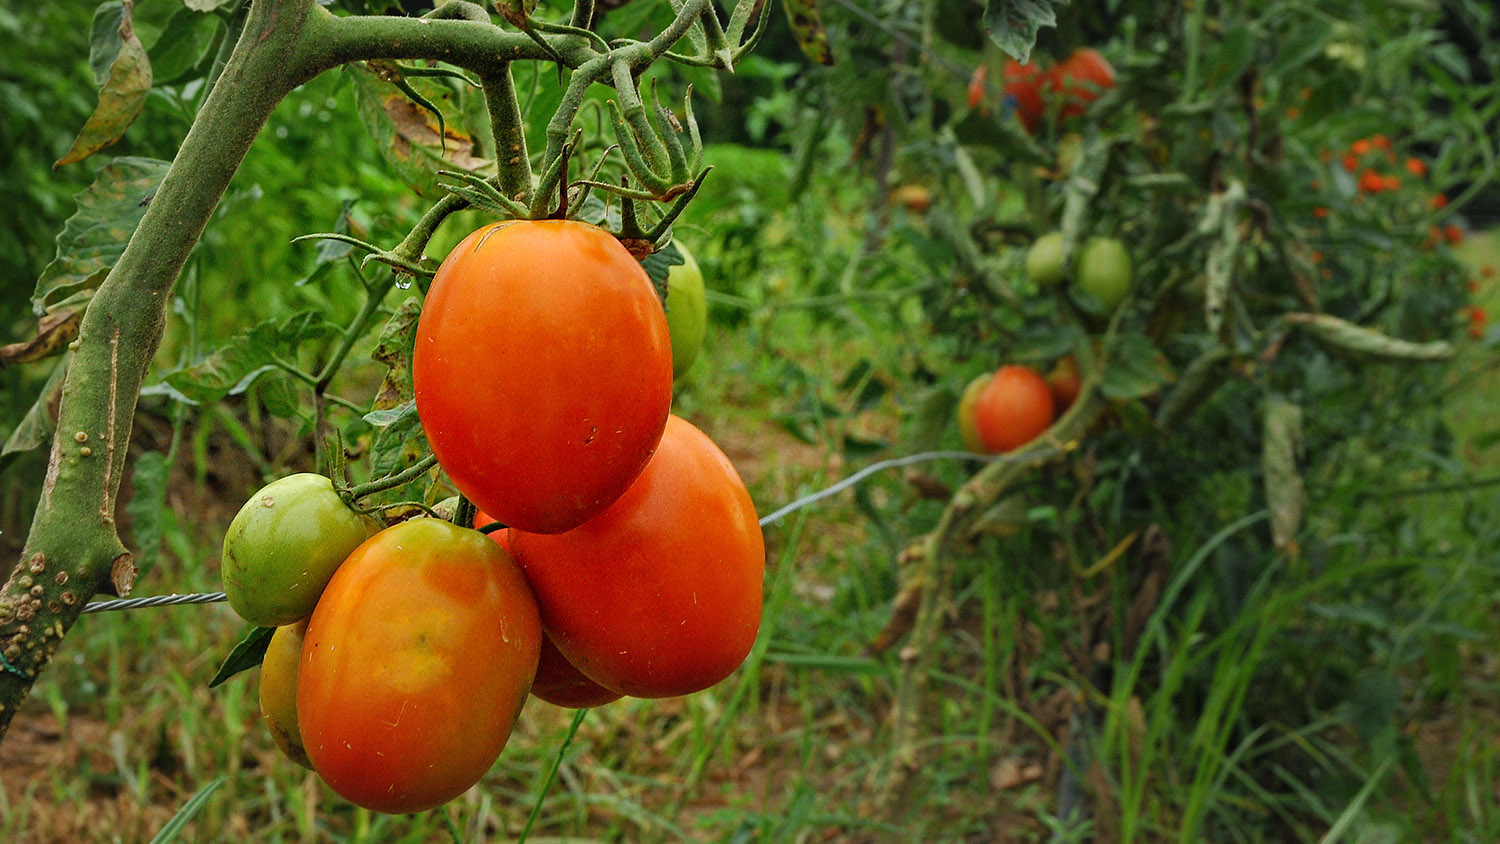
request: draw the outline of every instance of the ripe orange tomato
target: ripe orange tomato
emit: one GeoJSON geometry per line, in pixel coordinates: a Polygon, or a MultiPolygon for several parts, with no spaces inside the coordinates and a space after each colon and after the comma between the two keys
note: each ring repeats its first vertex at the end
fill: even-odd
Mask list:
{"type": "MultiPolygon", "coordinates": [[[[586,677],[563,656],[545,633],[542,638],[537,671],[531,690],[532,695],[556,706],[571,708],[582,708],[598,706],[619,699],[622,695],[604,688],[586,677]]],[[[503,527],[487,535],[507,553],[511,553],[511,530],[503,527]]],[[[481,510],[475,514],[474,526],[478,528],[496,521],[481,510]]]]}
{"type": "Polygon", "coordinates": [[[1081,387],[1081,381],[1075,358],[1070,355],[1059,360],[1046,377],[1046,382],[1053,397],[1056,413],[1060,415],[1068,409],[1076,400],[1081,387]]]}
{"type": "Polygon", "coordinates": [[[1064,102],[1061,113],[1063,117],[1071,117],[1083,114],[1088,104],[1098,98],[1102,92],[1114,88],[1116,83],[1116,75],[1112,66],[1098,51],[1091,48],[1079,48],[1052,69],[1047,78],[1047,89],[1064,97],[1064,102]]]}
{"type": "Polygon", "coordinates": [[[991,452],[1008,452],[1033,440],[1048,428],[1054,420],[1054,399],[1046,381],[1031,368],[1019,365],[1007,365],[999,368],[979,396],[976,407],[976,423],[981,439],[991,452]]]}
{"type": "Polygon", "coordinates": [[[551,221],[505,221],[480,228],[455,247],[438,270],[428,292],[416,334],[413,374],[417,411],[434,455],[453,482],[468,498],[506,524],[536,532],[562,532],[585,522],[619,497],[646,465],[663,429],[671,398],[673,364],[666,315],[643,268],[611,234],[584,222],[551,221]]]}
{"type": "Polygon", "coordinates": [[[548,535],[512,531],[511,545],[538,599],[545,628],[562,655],[591,681],[620,694],[650,698],[689,694],[720,682],[744,660],[755,640],[760,622],[764,568],[764,540],[750,496],[730,461],[707,436],[686,421],[672,415],[652,462],[625,495],[594,519],[567,533],[548,535]]]}
{"type": "Polygon", "coordinates": [[[441,805],[465,792],[489,769],[505,745],[537,669],[542,632],[536,604],[522,574],[509,555],[482,534],[437,519],[419,518],[385,529],[356,549],[337,571],[310,618],[302,648],[297,691],[297,711],[304,747],[315,769],[336,792],[357,805],[382,812],[407,813],[441,805]]]}
{"type": "Polygon", "coordinates": [[[1039,63],[1035,62],[1024,65],[1012,58],[1007,58],[1004,68],[1005,95],[1015,99],[1017,113],[1028,132],[1034,132],[1044,113],[1045,109],[1042,97],[1042,90],[1046,76],[1039,63]]]}

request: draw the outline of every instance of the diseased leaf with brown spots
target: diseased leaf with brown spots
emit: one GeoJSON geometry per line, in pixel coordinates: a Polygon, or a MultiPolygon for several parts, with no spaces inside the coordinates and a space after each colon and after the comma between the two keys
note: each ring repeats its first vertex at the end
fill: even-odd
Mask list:
{"type": "Polygon", "coordinates": [[[388,410],[414,398],[411,370],[416,328],[421,308],[421,301],[415,297],[404,300],[387,322],[371,355],[372,359],[389,367],[372,405],[372,410],[388,410]]]}
{"type": "MultiPolygon", "coordinates": [[[[353,80],[357,107],[362,123],[380,147],[387,151],[385,158],[404,182],[423,197],[436,198],[446,194],[436,178],[437,170],[462,170],[483,175],[493,163],[484,155],[492,141],[475,133],[485,131],[482,121],[476,119],[477,109],[482,109],[482,95],[466,91],[458,93],[431,80],[411,78],[402,81],[427,99],[429,105],[453,111],[439,124],[438,118],[396,89],[394,85],[370,68],[351,67],[349,71],[353,80]]],[[[389,67],[380,67],[380,73],[389,75],[389,67]]]]}
{"type": "Polygon", "coordinates": [[[784,0],[783,7],[787,15],[793,34],[804,53],[813,61],[821,65],[830,66],[834,64],[834,60],[826,31],[823,24],[816,0],[784,0]]]}
{"type": "Polygon", "coordinates": [[[42,272],[32,297],[33,311],[40,316],[80,291],[98,286],[118,259],[144,213],[145,208],[169,166],[168,162],[144,158],[120,157],[98,172],[93,184],[75,196],[77,208],[57,237],[56,255],[42,272]]]}
{"type": "Polygon", "coordinates": [[[91,62],[100,90],[98,104],[66,154],[54,164],[55,168],[80,161],[119,139],[141,111],[152,84],[152,71],[146,49],[135,33],[131,16],[132,2],[113,0],[100,6],[95,12],[91,37],[91,62]]]}

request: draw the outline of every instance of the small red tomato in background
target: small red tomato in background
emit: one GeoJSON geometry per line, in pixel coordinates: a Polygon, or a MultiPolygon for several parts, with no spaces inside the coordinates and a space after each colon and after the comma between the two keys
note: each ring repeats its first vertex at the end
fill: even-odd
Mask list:
{"type": "Polygon", "coordinates": [[[1045,73],[1038,62],[1034,62],[1024,65],[1013,59],[1007,58],[1004,71],[1005,81],[1005,95],[1010,98],[1014,98],[1017,113],[1028,132],[1034,132],[1045,111],[1042,95],[1045,73]]]}
{"type": "Polygon", "coordinates": [[[1419,177],[1425,177],[1427,170],[1425,163],[1414,157],[1408,157],[1405,162],[1405,168],[1413,175],[1419,177]]]}
{"type": "Polygon", "coordinates": [[[1048,76],[1048,90],[1061,95],[1065,99],[1061,112],[1063,117],[1071,117],[1083,114],[1088,104],[1098,98],[1102,93],[1115,87],[1116,75],[1112,66],[1098,51],[1091,48],[1079,48],[1052,69],[1048,76]]]}
{"type": "Polygon", "coordinates": [[[967,88],[967,106],[972,109],[980,106],[984,99],[987,70],[984,64],[976,66],[969,80],[967,88]]]}
{"type": "Polygon", "coordinates": [[[1045,379],[1029,367],[1018,365],[1007,365],[999,368],[980,394],[975,407],[976,428],[987,449],[996,452],[1008,452],[1028,443],[1050,427],[1055,417],[1055,404],[1052,393],[1045,379]]]}
{"type": "Polygon", "coordinates": [[[1045,378],[1054,400],[1056,414],[1061,415],[1076,401],[1081,387],[1081,381],[1075,358],[1070,355],[1059,360],[1045,378]]]}

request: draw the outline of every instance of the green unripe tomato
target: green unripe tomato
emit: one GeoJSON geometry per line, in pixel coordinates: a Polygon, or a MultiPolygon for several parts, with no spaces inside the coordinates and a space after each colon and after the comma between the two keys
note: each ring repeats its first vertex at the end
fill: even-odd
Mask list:
{"type": "Polygon", "coordinates": [[[961,395],[957,410],[957,419],[960,435],[965,448],[974,453],[992,453],[985,445],[979,434],[976,417],[976,406],[980,395],[993,377],[993,373],[986,373],[973,378],[961,395]]]}
{"type": "Polygon", "coordinates": [[[225,536],[221,565],[224,590],[232,608],[249,623],[270,628],[287,625],[310,616],[332,574],[353,550],[380,530],[380,523],[349,508],[337,495],[328,477],[303,472],[274,481],[250,497],[232,521],[225,536]]]}
{"type": "Polygon", "coordinates": [[[1039,287],[1047,287],[1055,284],[1062,279],[1064,270],[1063,253],[1063,234],[1058,230],[1042,236],[1035,241],[1028,250],[1025,259],[1025,268],[1028,278],[1039,287]]]}
{"type": "Polygon", "coordinates": [[[707,307],[706,293],[702,273],[694,257],[680,241],[673,241],[684,259],[684,264],[670,266],[668,278],[667,319],[671,340],[674,378],[680,377],[688,371],[700,352],[706,333],[707,307]]]}
{"type": "Polygon", "coordinates": [[[1120,240],[1109,237],[1093,237],[1083,244],[1079,251],[1075,268],[1075,280],[1080,289],[1087,293],[1102,306],[1105,312],[1112,312],[1127,295],[1131,285],[1133,271],[1131,257],[1126,247],[1120,240]]]}

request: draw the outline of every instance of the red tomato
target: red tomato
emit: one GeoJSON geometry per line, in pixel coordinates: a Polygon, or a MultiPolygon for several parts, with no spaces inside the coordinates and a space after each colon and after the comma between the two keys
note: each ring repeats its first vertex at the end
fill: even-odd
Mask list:
{"type": "Polygon", "coordinates": [[[570,708],[583,708],[599,706],[621,698],[621,694],[605,688],[582,674],[558,649],[549,636],[544,634],[536,677],[531,690],[533,696],[556,706],[570,708]]]}
{"type": "Polygon", "coordinates": [[[1046,382],[1053,397],[1056,413],[1060,415],[1068,409],[1076,400],[1081,388],[1081,381],[1075,358],[1070,355],[1059,360],[1046,377],[1046,382]]]}
{"type": "Polygon", "coordinates": [[[599,227],[572,221],[513,221],[483,226],[460,243],[441,265],[429,289],[417,331],[413,371],[417,411],[431,448],[451,480],[471,501],[508,525],[539,532],[560,532],[581,524],[618,498],[646,465],[665,425],[672,389],[671,347],[666,315],[643,268],[617,240],[599,227]]]}
{"type": "Polygon", "coordinates": [[[689,694],[720,682],[744,660],[755,640],[761,616],[764,544],[753,503],[732,464],[709,438],[688,422],[672,415],[654,458],[638,480],[618,501],[594,519],[564,534],[544,535],[513,531],[511,545],[537,596],[545,628],[560,652],[589,679],[620,694],[650,698],[689,694]]]}
{"type": "Polygon", "coordinates": [[[441,805],[472,787],[497,759],[526,698],[537,667],[542,633],[537,608],[528,585],[512,558],[480,533],[436,519],[419,518],[385,529],[358,547],[335,573],[307,625],[297,682],[297,714],[304,747],[315,769],[336,793],[361,806],[382,812],[409,813],[441,805]]]}
{"type": "Polygon", "coordinates": [[[1405,166],[1408,171],[1415,176],[1420,177],[1425,177],[1427,170],[1425,163],[1419,159],[1414,157],[1408,157],[1405,161],[1405,166]]]}
{"type": "Polygon", "coordinates": [[[982,441],[992,452],[1008,452],[1028,443],[1046,430],[1054,420],[1054,399],[1046,381],[1032,369],[1018,365],[1001,366],[980,395],[976,408],[976,422],[982,441]]]}
{"type": "Polygon", "coordinates": [[[1034,132],[1045,111],[1041,90],[1046,76],[1039,64],[1034,62],[1024,65],[1014,59],[1007,58],[1004,66],[1005,88],[1005,95],[1015,99],[1017,113],[1028,132],[1034,132]]]}
{"type": "Polygon", "coordinates": [[[967,106],[972,109],[978,107],[984,99],[985,83],[987,72],[985,65],[981,64],[976,66],[969,80],[967,88],[967,106]]]}
{"type": "Polygon", "coordinates": [[[1116,74],[1111,65],[1098,51],[1091,48],[1078,48],[1066,59],[1052,68],[1047,78],[1047,90],[1060,94],[1065,99],[1061,113],[1063,117],[1071,117],[1083,114],[1088,104],[1098,98],[1102,92],[1116,87],[1116,74]]]}
{"type": "MultiPolygon", "coordinates": [[[[572,708],[594,707],[619,699],[622,695],[604,688],[586,677],[563,656],[545,633],[542,638],[538,665],[531,691],[532,695],[556,706],[572,708]]],[[[511,553],[511,532],[509,528],[500,528],[487,535],[507,553],[511,553]]],[[[485,513],[477,511],[474,521],[476,529],[495,521],[485,513]]]]}

